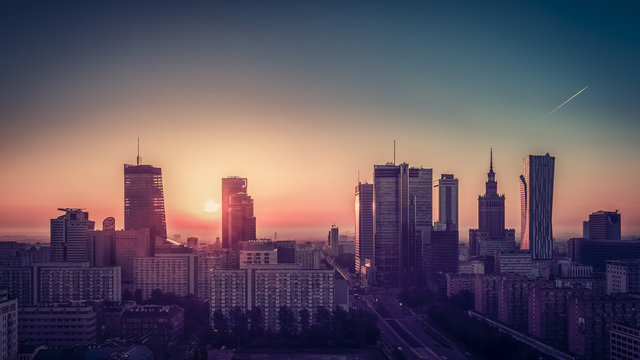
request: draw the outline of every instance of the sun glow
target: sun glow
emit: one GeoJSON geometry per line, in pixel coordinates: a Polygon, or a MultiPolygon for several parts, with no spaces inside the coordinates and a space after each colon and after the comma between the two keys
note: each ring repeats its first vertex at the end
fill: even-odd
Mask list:
{"type": "Polygon", "coordinates": [[[214,200],[207,200],[204,204],[204,211],[208,213],[212,213],[217,212],[220,208],[221,207],[219,203],[218,203],[214,200]]]}

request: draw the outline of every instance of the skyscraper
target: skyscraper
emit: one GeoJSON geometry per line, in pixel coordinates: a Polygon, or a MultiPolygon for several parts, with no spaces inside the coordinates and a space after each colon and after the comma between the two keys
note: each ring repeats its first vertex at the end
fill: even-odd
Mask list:
{"type": "Polygon", "coordinates": [[[432,169],[411,168],[405,163],[398,165],[389,163],[374,166],[374,191],[375,211],[374,260],[376,283],[380,286],[405,286],[422,285],[424,280],[422,276],[424,264],[425,247],[430,241],[432,221],[432,169]]]}
{"type": "Polygon", "coordinates": [[[140,156],[138,155],[136,165],[124,164],[124,196],[125,205],[124,210],[125,230],[135,230],[148,228],[150,232],[150,242],[151,254],[155,253],[155,244],[165,242],[167,235],[162,178],[162,173],[161,168],[154,167],[150,165],[142,165],[140,156]]]}
{"type": "Polygon", "coordinates": [[[334,225],[333,224],[330,230],[329,229],[328,238],[328,245],[330,249],[328,250],[330,251],[332,255],[338,255],[339,253],[339,228],[334,225]]]}
{"type": "Polygon", "coordinates": [[[374,216],[373,212],[374,192],[374,188],[373,184],[359,183],[355,188],[355,268],[357,274],[360,274],[361,266],[365,264],[365,259],[373,260],[374,228],[374,216]]]}
{"type": "Polygon", "coordinates": [[[256,239],[256,219],[254,215],[254,206],[253,199],[245,193],[235,193],[229,196],[229,201],[227,217],[228,225],[228,246],[233,249],[239,250],[240,242],[256,239]]]}
{"type": "Polygon", "coordinates": [[[95,223],[88,219],[88,213],[76,208],[61,208],[57,209],[66,213],[50,221],[51,231],[51,261],[56,262],[81,262],[88,261],[88,256],[87,239],[88,231],[94,229],[95,223]]]}
{"type": "Polygon", "coordinates": [[[529,249],[533,260],[552,260],[553,248],[552,215],[554,170],[555,158],[547,154],[543,156],[529,155],[523,159],[523,173],[520,177],[521,211],[521,249],[529,249]]]}
{"type": "Polygon", "coordinates": [[[440,179],[438,180],[439,194],[439,220],[440,226],[445,228],[447,230],[458,230],[458,179],[455,178],[453,174],[442,174],[440,179]]]}
{"type": "Polygon", "coordinates": [[[588,228],[586,232],[587,238],[594,240],[621,240],[621,214],[619,214],[617,209],[615,212],[609,211],[604,211],[600,210],[589,215],[589,219],[586,225],[588,228]]]}
{"type": "Polygon", "coordinates": [[[222,179],[222,219],[222,248],[230,248],[228,221],[229,223],[229,199],[232,194],[241,193],[247,193],[248,182],[246,178],[234,177],[228,177],[222,179]]]}

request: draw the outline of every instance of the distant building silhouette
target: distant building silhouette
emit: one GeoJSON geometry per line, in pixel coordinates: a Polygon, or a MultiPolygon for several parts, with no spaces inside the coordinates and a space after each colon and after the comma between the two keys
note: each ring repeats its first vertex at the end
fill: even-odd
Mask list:
{"type": "Polygon", "coordinates": [[[137,165],[124,164],[124,210],[125,230],[135,230],[148,228],[150,232],[150,238],[151,254],[155,253],[156,244],[161,244],[167,239],[167,234],[162,177],[162,173],[161,169],[150,165],[141,165],[139,155],[137,165]]]}
{"type": "Polygon", "coordinates": [[[599,272],[604,272],[606,267],[606,260],[636,259],[640,259],[640,240],[594,240],[578,238],[569,239],[569,255],[572,261],[586,265],[593,266],[593,270],[599,272]]]}
{"type": "Polygon", "coordinates": [[[602,210],[591,213],[589,216],[589,220],[583,223],[583,237],[593,240],[621,240],[621,214],[617,211],[605,211],[602,210]]]}
{"type": "Polygon", "coordinates": [[[229,196],[228,217],[228,239],[230,247],[235,250],[239,250],[239,246],[240,242],[250,240],[256,240],[256,219],[254,215],[254,203],[252,198],[245,193],[236,193],[229,196]]]}
{"type": "Polygon", "coordinates": [[[533,260],[552,260],[553,251],[552,211],[553,205],[553,190],[555,158],[547,154],[543,156],[529,155],[523,159],[523,172],[520,177],[521,209],[521,249],[530,251],[533,260]]]}
{"type": "Polygon", "coordinates": [[[374,232],[374,184],[359,183],[355,188],[355,220],[355,268],[357,274],[361,274],[361,267],[365,265],[365,259],[373,260],[374,232]]]}
{"type": "Polygon", "coordinates": [[[374,252],[375,282],[380,286],[404,287],[409,286],[422,286],[426,285],[423,273],[426,265],[426,256],[427,246],[430,242],[432,223],[432,169],[411,168],[405,163],[398,165],[389,163],[374,166],[375,231],[374,240],[374,252]]]}
{"type": "Polygon", "coordinates": [[[446,230],[458,230],[458,179],[455,178],[453,174],[441,174],[441,178],[438,180],[439,196],[439,218],[437,227],[446,230]]]}
{"type": "Polygon", "coordinates": [[[230,196],[239,193],[247,193],[248,182],[246,178],[234,177],[227,177],[222,179],[222,220],[222,248],[231,248],[229,229],[229,212],[230,196]]]}
{"type": "Polygon", "coordinates": [[[88,218],[88,213],[76,208],[62,208],[57,209],[66,213],[50,221],[51,231],[51,262],[83,262],[88,260],[87,237],[88,231],[94,229],[95,223],[88,218]]]}

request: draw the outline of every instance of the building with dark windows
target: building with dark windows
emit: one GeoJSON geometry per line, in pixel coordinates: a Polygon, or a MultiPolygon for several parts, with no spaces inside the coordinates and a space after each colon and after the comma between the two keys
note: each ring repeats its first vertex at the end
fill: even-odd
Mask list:
{"type": "Polygon", "coordinates": [[[50,221],[51,231],[51,262],[81,262],[88,261],[87,236],[88,231],[94,229],[95,223],[89,219],[88,213],[83,211],[83,209],[71,208],[62,208],[57,209],[66,213],[50,221]]]}
{"type": "Polygon", "coordinates": [[[458,230],[458,179],[452,174],[441,174],[441,178],[438,180],[439,196],[439,217],[438,224],[435,226],[440,230],[458,230]]]}
{"type": "Polygon", "coordinates": [[[436,291],[442,293],[446,292],[446,280],[445,276],[448,272],[454,274],[458,272],[459,253],[459,238],[457,230],[439,230],[433,229],[431,233],[431,240],[428,246],[426,266],[425,270],[428,284],[432,291],[436,291]]]}
{"type": "Polygon", "coordinates": [[[150,232],[150,240],[151,254],[155,253],[156,244],[162,244],[167,237],[162,174],[161,168],[154,167],[150,165],[142,165],[140,156],[138,156],[136,165],[124,164],[124,210],[125,230],[135,230],[148,228],[150,232]]]}
{"type": "Polygon", "coordinates": [[[166,349],[175,345],[182,340],[184,333],[184,309],[177,306],[139,305],[125,310],[120,317],[120,336],[126,337],[143,336],[148,338],[146,344],[151,349],[155,351],[166,349]]]}
{"type": "Polygon", "coordinates": [[[96,312],[92,305],[82,302],[69,302],[25,307],[20,306],[19,310],[18,335],[20,343],[30,345],[64,346],[66,347],[88,345],[96,342],[97,334],[97,317],[96,312]]]}
{"type": "Polygon", "coordinates": [[[569,239],[569,255],[572,261],[586,265],[593,266],[593,270],[599,272],[604,272],[606,269],[606,260],[636,259],[640,259],[640,240],[593,240],[578,238],[569,239]]]}
{"type": "Polygon", "coordinates": [[[617,323],[611,323],[609,348],[610,346],[609,359],[612,360],[640,360],[640,327],[636,326],[628,326],[617,323]]]}
{"type": "Polygon", "coordinates": [[[143,299],[149,299],[153,290],[159,289],[164,293],[172,292],[178,296],[186,296],[192,294],[198,297],[198,256],[192,253],[162,253],[152,257],[137,257],[133,259],[133,289],[141,291],[143,299]]]}
{"type": "Polygon", "coordinates": [[[627,259],[623,260],[608,260],[606,263],[606,279],[607,295],[610,295],[614,293],[627,293],[640,294],[640,259],[627,259]]]}
{"type": "Polygon", "coordinates": [[[508,251],[515,250],[516,246],[514,229],[505,229],[505,195],[497,193],[497,184],[493,167],[492,149],[490,155],[490,168],[487,174],[488,178],[485,185],[486,189],[485,194],[478,197],[478,229],[469,229],[469,256],[473,257],[478,256],[482,257],[491,256],[497,251],[508,251]]]}
{"type": "Polygon", "coordinates": [[[254,215],[254,203],[252,198],[245,193],[236,193],[229,196],[229,203],[227,211],[228,239],[231,248],[237,251],[240,249],[240,242],[256,239],[256,219],[254,215]]]}
{"type": "Polygon", "coordinates": [[[521,212],[521,249],[530,251],[533,260],[551,260],[553,255],[553,241],[552,220],[553,198],[554,170],[555,158],[547,154],[543,156],[529,155],[523,159],[523,172],[520,178],[521,212]]]}
{"type": "Polygon", "coordinates": [[[389,163],[374,166],[374,200],[375,218],[374,251],[375,282],[379,286],[403,287],[408,286],[422,286],[426,285],[423,272],[426,265],[427,246],[430,242],[432,223],[432,169],[411,168],[405,163],[398,165],[389,163]]]}
{"type": "Polygon", "coordinates": [[[362,267],[366,263],[366,259],[373,260],[374,232],[374,188],[373,184],[363,183],[359,183],[355,188],[355,266],[356,274],[362,274],[362,267]]]}
{"type": "Polygon", "coordinates": [[[583,222],[583,237],[593,240],[621,240],[621,214],[617,211],[604,211],[600,210],[590,214],[588,221],[583,222]]]}
{"type": "Polygon", "coordinates": [[[9,299],[7,289],[0,288],[0,359],[16,359],[18,352],[18,303],[17,299],[9,299]]]}
{"type": "Polygon", "coordinates": [[[230,248],[229,221],[229,201],[231,195],[239,193],[247,193],[248,182],[246,178],[233,177],[222,178],[222,205],[221,209],[222,213],[222,248],[230,248]]]}

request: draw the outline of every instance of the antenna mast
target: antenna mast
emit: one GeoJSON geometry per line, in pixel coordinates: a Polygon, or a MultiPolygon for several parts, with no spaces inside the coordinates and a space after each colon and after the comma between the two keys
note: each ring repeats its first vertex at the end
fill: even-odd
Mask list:
{"type": "Polygon", "coordinates": [[[396,141],[394,138],[393,143],[393,163],[395,166],[396,162],[396,141]]]}

